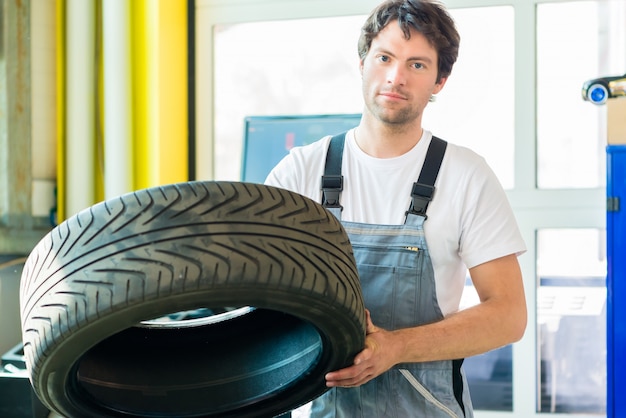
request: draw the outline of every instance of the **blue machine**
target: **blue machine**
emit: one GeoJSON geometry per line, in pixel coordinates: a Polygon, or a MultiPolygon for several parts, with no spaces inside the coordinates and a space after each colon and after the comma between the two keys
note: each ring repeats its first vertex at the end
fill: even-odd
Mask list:
{"type": "Polygon", "coordinates": [[[626,309],[626,215],[624,205],[626,205],[626,145],[608,145],[607,150],[607,299],[607,418],[618,418],[626,416],[626,374],[626,309]]]}

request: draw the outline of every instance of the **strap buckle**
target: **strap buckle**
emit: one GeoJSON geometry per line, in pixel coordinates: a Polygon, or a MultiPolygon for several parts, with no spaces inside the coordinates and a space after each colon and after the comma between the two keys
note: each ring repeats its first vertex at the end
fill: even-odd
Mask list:
{"type": "Polygon", "coordinates": [[[343,175],[323,175],[322,178],[322,187],[321,187],[323,195],[322,198],[322,205],[327,208],[337,208],[344,209],[339,203],[339,198],[340,194],[343,189],[343,175]]]}
{"type": "Polygon", "coordinates": [[[427,220],[426,212],[428,205],[432,200],[434,193],[435,187],[431,185],[415,182],[414,181],[411,194],[412,200],[409,209],[404,215],[408,216],[408,214],[415,214],[423,217],[427,220]]]}

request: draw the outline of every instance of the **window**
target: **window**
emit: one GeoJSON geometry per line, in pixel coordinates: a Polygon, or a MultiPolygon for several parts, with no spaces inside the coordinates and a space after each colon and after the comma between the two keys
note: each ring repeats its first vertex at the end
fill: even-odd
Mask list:
{"type": "Polygon", "coordinates": [[[607,379],[606,358],[606,237],[604,231],[592,229],[542,229],[537,234],[537,271],[538,279],[537,300],[538,344],[540,352],[538,358],[540,397],[538,412],[606,413],[606,383],[607,379]]]}
{"type": "Polygon", "coordinates": [[[250,116],[340,114],[361,113],[360,78],[358,67],[357,41],[364,16],[351,17],[257,22],[229,25],[219,25],[215,27],[215,137],[215,170],[217,178],[223,180],[239,180],[245,117],[250,116]]]}
{"type": "Polygon", "coordinates": [[[435,103],[430,104],[424,115],[423,125],[437,135],[454,143],[466,146],[483,156],[497,175],[503,186],[508,189],[514,188],[514,131],[514,8],[509,6],[500,7],[485,7],[451,10],[461,36],[461,44],[459,57],[450,77],[435,103]]]}
{"type": "MultiPolygon", "coordinates": [[[[243,121],[246,116],[255,116],[357,113],[363,111],[357,50],[357,41],[365,15],[347,17],[304,19],[219,25],[214,28],[215,46],[215,151],[216,177],[220,179],[239,180],[240,167],[232,162],[241,162],[241,146],[243,135],[243,121]]],[[[513,187],[514,163],[514,115],[513,8],[509,6],[452,10],[463,40],[460,56],[445,87],[435,103],[430,104],[425,114],[424,126],[450,142],[470,147],[487,159],[505,187],[513,187]]]]}
{"type": "Polygon", "coordinates": [[[626,32],[623,25],[626,20],[626,2],[619,0],[538,4],[537,10],[537,131],[538,153],[538,185],[542,188],[589,188],[605,186],[605,170],[604,147],[606,143],[606,111],[604,107],[595,106],[581,99],[581,86],[584,81],[604,76],[625,74],[626,70],[626,32]]]}

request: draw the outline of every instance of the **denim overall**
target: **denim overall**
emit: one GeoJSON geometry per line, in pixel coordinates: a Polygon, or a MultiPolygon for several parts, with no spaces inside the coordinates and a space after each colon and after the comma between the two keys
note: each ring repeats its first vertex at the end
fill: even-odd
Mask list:
{"type": "MultiPolygon", "coordinates": [[[[434,190],[434,184],[447,143],[433,136],[420,177],[413,187],[412,200],[404,225],[382,225],[348,222],[342,222],[351,240],[363,290],[365,307],[370,310],[372,321],[378,326],[388,330],[410,327],[434,322],[443,319],[443,314],[438,306],[433,269],[423,230],[426,208],[434,190]]],[[[314,401],[311,406],[311,417],[396,417],[400,418],[419,417],[431,418],[472,417],[472,406],[466,381],[461,368],[462,360],[400,364],[362,386],[354,388],[333,388],[314,401]]],[[[340,219],[339,193],[343,185],[340,171],[344,134],[333,138],[328,152],[325,175],[323,181],[323,205],[340,219]]]]}

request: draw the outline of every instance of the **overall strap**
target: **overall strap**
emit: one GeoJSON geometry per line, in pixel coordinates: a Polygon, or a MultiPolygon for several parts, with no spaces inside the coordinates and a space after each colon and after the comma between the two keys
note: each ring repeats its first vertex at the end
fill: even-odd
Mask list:
{"type": "MultiPolygon", "coordinates": [[[[409,209],[404,215],[414,214],[427,218],[426,213],[427,208],[434,195],[434,186],[447,146],[447,142],[437,137],[433,136],[429,145],[423,166],[418,179],[413,185],[411,194],[412,200],[409,209]]],[[[343,177],[341,173],[342,159],[346,132],[332,137],[327,152],[324,173],[322,177],[322,206],[334,212],[340,212],[343,208],[339,202],[340,193],[343,189],[343,177]]]]}
{"type": "Polygon", "coordinates": [[[411,195],[412,199],[409,209],[406,213],[406,217],[410,214],[415,214],[427,218],[426,213],[427,207],[433,197],[435,188],[434,186],[447,146],[447,142],[434,136],[433,136],[426,155],[424,164],[421,171],[417,182],[413,184],[411,195]]]}
{"type": "Polygon", "coordinates": [[[327,152],[324,173],[321,186],[322,192],[322,206],[332,211],[340,211],[344,208],[339,204],[339,198],[340,194],[343,189],[343,177],[341,173],[343,152],[346,132],[345,132],[332,137],[330,143],[329,148],[327,152]]]}

